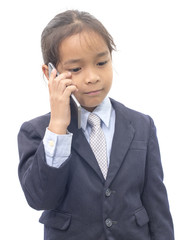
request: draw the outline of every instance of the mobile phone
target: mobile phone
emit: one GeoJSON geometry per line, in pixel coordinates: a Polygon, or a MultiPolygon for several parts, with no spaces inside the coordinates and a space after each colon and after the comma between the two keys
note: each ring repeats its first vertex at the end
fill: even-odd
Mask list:
{"type": "MultiPolygon", "coordinates": [[[[82,128],[81,127],[81,106],[77,99],[76,98],[72,93],[70,97],[71,103],[75,107],[75,111],[77,116],[77,121],[78,129],[82,128]]],[[[49,77],[53,69],[55,69],[55,66],[51,63],[48,64],[49,73],[49,77]]],[[[57,72],[57,75],[56,76],[60,75],[59,74],[58,70],[57,72]]]]}

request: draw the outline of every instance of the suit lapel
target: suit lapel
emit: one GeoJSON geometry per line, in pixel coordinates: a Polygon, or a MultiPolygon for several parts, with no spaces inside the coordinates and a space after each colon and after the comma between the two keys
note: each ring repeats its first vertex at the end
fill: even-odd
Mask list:
{"type": "Polygon", "coordinates": [[[86,139],[82,130],[77,128],[77,119],[72,116],[72,120],[68,130],[74,134],[73,138],[72,147],[82,158],[96,173],[98,175],[102,182],[109,186],[115,177],[119,170],[123,162],[125,156],[127,152],[134,137],[135,131],[132,125],[127,112],[124,106],[115,101],[111,99],[111,101],[116,113],[115,128],[114,136],[113,138],[112,147],[108,172],[106,182],[103,176],[96,159],[89,144],[86,139]]]}
{"type": "Polygon", "coordinates": [[[127,111],[123,110],[126,109],[120,104],[112,100],[112,103],[116,113],[115,128],[114,136],[113,138],[111,154],[110,159],[110,163],[108,171],[108,173],[106,181],[106,185],[110,186],[110,184],[113,180],[118,172],[122,164],[126,154],[134,137],[135,131],[132,125],[131,124],[127,111]]]}

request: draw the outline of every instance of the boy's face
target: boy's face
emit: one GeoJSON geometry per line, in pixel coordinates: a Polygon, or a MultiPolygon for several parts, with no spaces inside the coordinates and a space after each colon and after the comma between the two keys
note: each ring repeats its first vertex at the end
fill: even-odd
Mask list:
{"type": "Polygon", "coordinates": [[[77,86],[78,91],[74,93],[75,96],[82,106],[89,111],[93,111],[95,107],[99,105],[107,95],[111,87],[113,75],[111,54],[110,53],[107,45],[101,36],[94,32],[82,32],[82,33],[74,35],[62,41],[59,49],[60,57],[60,62],[57,67],[57,69],[60,73],[70,71],[72,75],[73,84],[77,86]]]}

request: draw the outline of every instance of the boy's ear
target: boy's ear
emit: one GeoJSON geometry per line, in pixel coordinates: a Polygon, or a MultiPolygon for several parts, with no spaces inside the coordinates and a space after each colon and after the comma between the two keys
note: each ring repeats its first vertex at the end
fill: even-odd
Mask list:
{"type": "Polygon", "coordinates": [[[49,73],[48,66],[44,64],[42,67],[42,70],[47,79],[48,81],[49,79],[49,73]]]}

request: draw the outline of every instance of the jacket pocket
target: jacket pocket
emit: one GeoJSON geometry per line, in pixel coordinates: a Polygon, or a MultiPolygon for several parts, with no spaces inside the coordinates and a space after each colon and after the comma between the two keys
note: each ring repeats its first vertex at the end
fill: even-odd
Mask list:
{"type": "Polygon", "coordinates": [[[147,213],[144,207],[141,208],[134,213],[137,225],[141,227],[148,223],[149,222],[149,218],[147,213]]]}
{"type": "Polygon", "coordinates": [[[130,147],[130,149],[135,150],[146,150],[147,148],[147,143],[144,141],[138,141],[134,140],[131,144],[130,147]]]}
{"type": "Polygon", "coordinates": [[[47,227],[53,228],[61,230],[67,230],[68,226],[69,227],[71,220],[71,215],[67,213],[57,212],[59,211],[50,210],[52,211],[44,211],[39,220],[39,222],[43,224],[47,227]]]}

